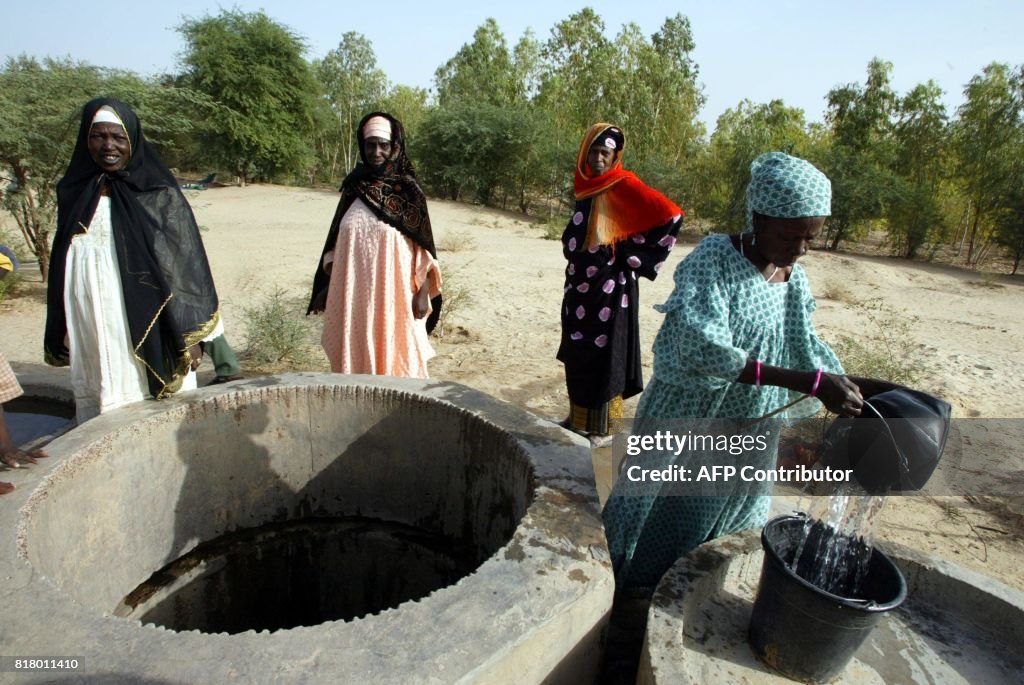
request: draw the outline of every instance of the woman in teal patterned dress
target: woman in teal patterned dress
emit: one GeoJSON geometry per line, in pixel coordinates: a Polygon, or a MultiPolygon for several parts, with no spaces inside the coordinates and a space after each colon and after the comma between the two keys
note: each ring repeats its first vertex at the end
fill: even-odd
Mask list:
{"type": "MultiPolygon", "coordinates": [[[[778,417],[799,418],[815,414],[822,403],[831,411],[848,416],[859,415],[864,398],[894,386],[883,381],[847,377],[833,351],[817,336],[810,318],[815,306],[803,267],[796,263],[819,233],[830,211],[831,185],[826,176],[805,160],[776,152],[762,155],[751,164],[752,178],[747,192],[748,231],[740,235],[710,235],[676,268],[674,293],[656,309],[666,315],[655,342],[653,378],[638,407],[634,435],[642,434],[660,421],[684,419],[759,419],[807,395],[778,417]]],[[[620,476],[603,514],[619,588],[651,590],[678,557],[708,540],[766,522],[771,483],[746,484],[734,490],[656,489],[638,489],[629,479],[620,476]]],[[[744,452],[742,459],[761,470],[775,467],[778,431],[761,431],[772,434],[763,450],[744,452]]],[[[657,467],[681,466],[680,459],[671,450],[653,458],[657,467]]]]}

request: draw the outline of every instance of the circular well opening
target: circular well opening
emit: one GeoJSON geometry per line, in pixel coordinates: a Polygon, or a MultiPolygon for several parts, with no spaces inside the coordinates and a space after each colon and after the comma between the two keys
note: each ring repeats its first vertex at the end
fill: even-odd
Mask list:
{"type": "Polygon", "coordinates": [[[88,444],[56,472],[25,514],[28,561],[78,601],[99,611],[179,630],[234,633],[250,630],[279,630],[375,614],[457,583],[508,542],[533,498],[533,470],[525,451],[508,432],[468,411],[422,395],[378,387],[312,385],[253,388],[158,412],[149,407],[138,418],[88,444]]]}

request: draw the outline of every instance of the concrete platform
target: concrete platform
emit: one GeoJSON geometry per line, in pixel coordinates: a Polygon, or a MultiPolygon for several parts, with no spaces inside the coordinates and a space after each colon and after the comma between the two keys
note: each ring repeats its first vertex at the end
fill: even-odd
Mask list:
{"type": "MultiPolygon", "coordinates": [[[[983,576],[899,546],[882,544],[881,548],[900,568],[908,583],[908,597],[903,606],[882,620],[835,683],[965,685],[1004,685],[1024,682],[1024,594],[983,576]]],[[[747,631],[763,558],[759,530],[736,534],[707,543],[677,562],[661,581],[651,603],[637,683],[641,685],[695,683],[719,684],[742,683],[747,685],[793,682],[772,672],[756,658],[747,641],[747,631]]]]}
{"type": "Polygon", "coordinates": [[[81,666],[74,672],[0,673],[2,682],[200,683],[589,683],[600,665],[600,641],[612,603],[614,588],[587,441],[514,407],[455,383],[325,374],[288,374],[202,388],[183,397],[128,406],[85,423],[49,444],[50,458],[32,468],[4,473],[19,489],[0,499],[0,656],[75,657],[81,666]],[[479,545],[484,561],[469,575],[422,598],[358,619],[269,632],[211,633],[172,630],[113,615],[126,595],[160,568],[224,533],[306,517],[365,516],[417,527],[479,545]]]}

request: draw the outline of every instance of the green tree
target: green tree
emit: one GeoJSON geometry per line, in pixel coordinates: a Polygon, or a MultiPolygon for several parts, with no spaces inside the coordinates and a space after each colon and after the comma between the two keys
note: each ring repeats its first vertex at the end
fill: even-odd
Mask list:
{"type": "Polygon", "coordinates": [[[540,88],[542,69],[542,46],[531,29],[527,28],[514,48],[512,59],[513,83],[513,100],[518,103],[531,102],[536,98],[540,88]]]}
{"type": "Polygon", "coordinates": [[[438,105],[445,107],[470,101],[483,102],[498,106],[514,103],[517,90],[512,58],[503,34],[494,18],[489,18],[475,31],[473,41],[462,46],[457,53],[435,72],[438,105]]]}
{"type": "Polygon", "coordinates": [[[746,188],[750,179],[750,164],[760,154],[771,151],[780,151],[799,156],[807,156],[808,138],[802,109],[786,106],[781,99],[765,104],[757,104],[745,99],[735,108],[729,109],[720,116],[708,147],[708,155],[704,168],[706,184],[702,189],[697,207],[701,213],[714,221],[719,227],[733,229],[745,226],[746,208],[746,188]]]}
{"type": "Polygon", "coordinates": [[[381,104],[381,109],[391,114],[401,122],[405,130],[410,153],[416,162],[416,148],[419,137],[419,131],[429,111],[428,104],[428,93],[426,89],[399,84],[395,84],[388,92],[381,104]]]}
{"type": "Polygon", "coordinates": [[[666,20],[660,30],[648,38],[634,22],[624,25],[613,42],[604,37],[604,23],[592,9],[586,8],[555,26],[549,39],[543,46],[544,69],[537,102],[552,118],[561,132],[574,131],[580,136],[595,121],[612,121],[623,127],[627,135],[628,166],[671,197],[693,196],[698,176],[692,160],[701,146],[705,130],[696,118],[705,98],[697,81],[698,68],[691,56],[695,46],[688,18],[679,14],[666,20]]]}
{"type": "Polygon", "coordinates": [[[625,24],[614,42],[616,53],[614,68],[605,91],[604,106],[608,115],[630,133],[630,159],[635,164],[643,165],[649,157],[676,167],[690,153],[705,131],[696,118],[704,100],[697,78],[697,66],[690,56],[695,47],[688,19],[680,14],[667,20],[660,30],[647,39],[636,24],[625,24]]]}
{"type": "Polygon", "coordinates": [[[887,194],[891,186],[892,116],[898,99],[891,87],[892,64],[876,58],[869,62],[866,83],[862,86],[856,83],[835,88],[827,94],[828,105],[826,120],[832,131],[832,144],[823,163],[833,185],[832,215],[828,221],[826,242],[830,249],[836,249],[843,240],[855,240],[870,223],[884,215],[887,194]]]}
{"type": "Polygon", "coordinates": [[[941,100],[943,92],[934,82],[930,81],[914,88],[898,102],[893,131],[895,146],[893,165],[895,176],[887,210],[889,239],[899,255],[912,259],[926,243],[942,238],[945,232],[945,214],[942,206],[943,182],[947,174],[946,166],[948,143],[947,116],[941,100]]]}
{"type": "Polygon", "coordinates": [[[968,249],[966,260],[968,264],[976,263],[980,252],[993,236],[995,215],[999,210],[1001,202],[1011,193],[1008,184],[1014,180],[1015,155],[1020,149],[1017,143],[1021,136],[1022,99],[1021,95],[1024,67],[1019,68],[1015,74],[1007,64],[993,63],[984,68],[982,74],[974,76],[965,87],[964,93],[966,101],[958,110],[958,119],[954,125],[954,145],[957,156],[957,175],[970,201],[973,214],[968,234],[968,249]]]}
{"type": "Polygon", "coordinates": [[[202,134],[203,149],[212,161],[234,171],[244,185],[249,178],[293,175],[306,169],[310,160],[309,132],[312,126],[317,89],[308,63],[303,58],[304,42],[289,29],[273,21],[262,12],[244,13],[238,10],[222,10],[219,15],[185,20],[178,28],[187,44],[183,59],[185,85],[214,99],[218,105],[210,114],[202,134]]]}
{"type": "Polygon", "coordinates": [[[23,56],[8,59],[0,73],[0,178],[3,208],[12,215],[32,254],[37,258],[44,281],[48,270],[50,237],[56,218],[56,184],[66,168],[76,140],[82,107],[87,101],[102,95],[115,97],[130,104],[139,116],[147,137],[164,155],[168,144],[176,140],[176,136],[191,129],[194,123],[191,113],[209,107],[209,103],[197,94],[157,80],[147,81],[130,72],[103,69],[80,62],[48,59],[41,61],[23,56]]]}
{"type": "Polygon", "coordinates": [[[320,146],[327,155],[327,170],[332,178],[343,175],[354,166],[359,157],[354,133],[358,123],[365,114],[380,107],[387,91],[387,76],[378,66],[371,42],[358,32],[348,32],[343,35],[338,47],[331,51],[321,60],[314,62],[313,70],[323,92],[323,96],[335,118],[335,124],[327,130],[317,130],[317,136],[331,141],[320,146]]]}
{"type": "Polygon", "coordinates": [[[1018,171],[1002,204],[1002,210],[997,219],[996,241],[1009,250],[1013,261],[1012,273],[1017,274],[1021,262],[1024,257],[1024,173],[1018,171]]]}
{"type": "Polygon", "coordinates": [[[485,205],[493,202],[496,192],[507,182],[514,172],[514,159],[521,153],[523,145],[522,136],[528,134],[528,127],[521,125],[521,112],[481,101],[481,103],[462,103],[435,109],[428,115],[421,128],[419,149],[430,164],[421,174],[429,186],[452,200],[468,199],[485,205]]]}
{"type": "Polygon", "coordinates": [[[542,53],[544,65],[538,99],[540,106],[552,115],[560,131],[575,132],[581,137],[588,126],[599,120],[610,118],[609,112],[616,105],[605,102],[605,97],[614,80],[616,48],[604,35],[605,27],[603,20],[589,6],[552,27],[550,38],[543,44],[542,53]]]}
{"type": "Polygon", "coordinates": [[[698,80],[699,68],[691,56],[696,47],[688,17],[680,13],[667,19],[659,31],[652,35],[651,40],[655,55],[652,66],[648,67],[646,80],[650,83],[653,100],[650,127],[654,132],[653,147],[663,159],[663,164],[672,168],[680,168],[687,164],[701,146],[706,132],[698,117],[706,99],[698,80]]]}

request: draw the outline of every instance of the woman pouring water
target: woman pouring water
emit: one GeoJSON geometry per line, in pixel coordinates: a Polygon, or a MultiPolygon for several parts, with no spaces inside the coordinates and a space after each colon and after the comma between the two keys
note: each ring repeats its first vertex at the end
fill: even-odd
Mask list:
{"type": "MultiPolygon", "coordinates": [[[[653,378],[637,409],[637,430],[654,420],[703,419],[758,419],[794,403],[777,415],[781,418],[800,418],[816,414],[821,405],[842,416],[858,416],[865,397],[895,387],[887,382],[846,376],[836,355],[817,335],[811,320],[815,305],[805,273],[799,262],[819,234],[831,209],[831,184],[827,177],[810,163],[776,151],[759,156],[751,165],[751,178],[747,191],[747,231],[736,235],[709,235],[676,269],[674,291],[663,305],[655,307],[666,316],[655,341],[653,378]]],[[[771,482],[757,483],[731,496],[660,496],[654,491],[628,495],[628,481],[621,477],[611,494],[603,514],[619,587],[651,590],[677,558],[708,540],[766,522],[771,482]]],[[[778,432],[773,430],[763,448],[747,455],[755,467],[766,470],[775,466],[778,432]]],[[[688,452],[666,453],[664,465],[680,467],[688,452]]]]}

